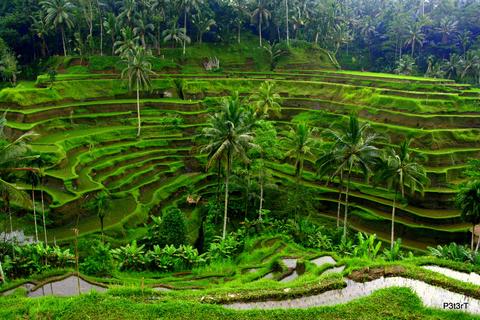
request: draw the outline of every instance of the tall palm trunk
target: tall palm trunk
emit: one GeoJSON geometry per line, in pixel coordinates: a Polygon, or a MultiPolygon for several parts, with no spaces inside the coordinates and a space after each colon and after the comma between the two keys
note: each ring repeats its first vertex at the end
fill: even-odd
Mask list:
{"type": "Polygon", "coordinates": [[[392,222],[391,223],[391,248],[392,250],[394,245],[395,231],[395,226],[394,228],[395,222],[395,218],[396,204],[396,200],[398,191],[398,187],[396,187],[395,193],[393,201],[392,211],[391,218],[392,222]]]}
{"type": "Polygon", "coordinates": [[[475,230],[475,224],[472,224],[471,240],[471,248],[472,252],[474,248],[474,244],[475,230]]]}
{"type": "Polygon", "coordinates": [[[475,253],[477,253],[479,249],[480,243],[480,237],[478,240],[477,238],[477,243],[475,249],[475,253]]]}
{"type": "Polygon", "coordinates": [[[226,235],[227,222],[228,206],[228,201],[229,193],[228,195],[229,187],[229,178],[231,162],[231,153],[229,150],[227,157],[227,168],[225,176],[225,197],[224,210],[224,214],[223,229],[222,238],[225,239],[226,235]]]}
{"type": "Polygon", "coordinates": [[[262,47],[262,13],[260,13],[259,16],[259,39],[260,47],[262,47]]]}
{"type": "Polygon", "coordinates": [[[339,188],[339,192],[337,210],[337,229],[340,225],[340,218],[341,206],[341,202],[343,187],[342,183],[343,179],[343,170],[341,170],[340,175],[339,188]]]}
{"type": "MultiPolygon", "coordinates": [[[[185,32],[185,36],[187,36],[187,11],[185,8],[184,15],[184,24],[185,32]]],[[[186,39],[184,39],[183,42],[183,55],[187,54],[186,53],[186,39]]]]}
{"type": "Polygon", "coordinates": [[[343,237],[346,238],[347,234],[347,228],[348,212],[349,190],[351,178],[351,173],[352,169],[350,166],[348,174],[346,191],[345,196],[345,203],[344,220],[344,224],[343,237]]]}
{"type": "Polygon", "coordinates": [[[415,39],[413,39],[412,41],[411,54],[412,59],[414,55],[415,43],[415,39]]]}
{"type": "Polygon", "coordinates": [[[260,182],[260,196],[259,213],[259,220],[262,220],[263,201],[264,191],[264,178],[263,167],[262,170],[260,182]]]}
{"type": "Polygon", "coordinates": [[[65,38],[65,32],[64,27],[65,26],[61,25],[61,32],[62,40],[64,55],[66,58],[67,54],[65,38]]]}
{"type": "Polygon", "coordinates": [[[241,22],[238,22],[238,24],[237,29],[238,27],[237,36],[237,41],[239,45],[241,42],[241,22]]]}
{"type": "Polygon", "coordinates": [[[32,201],[33,207],[34,221],[35,235],[35,239],[38,244],[38,232],[37,219],[36,212],[35,195],[35,188],[33,184],[32,185],[32,201]]]}
{"type": "Polygon", "coordinates": [[[287,46],[289,46],[289,15],[288,0],[285,0],[286,17],[286,38],[287,46]]]}
{"type": "Polygon", "coordinates": [[[141,123],[140,106],[140,95],[139,90],[140,92],[139,84],[139,80],[138,77],[136,81],[137,89],[137,116],[138,124],[137,137],[140,137],[141,131],[141,123]]]}
{"type": "Polygon", "coordinates": [[[42,214],[43,225],[44,233],[44,239],[46,245],[48,242],[46,226],[45,212],[44,201],[43,188],[41,191],[41,196],[42,214]]]}
{"type": "Polygon", "coordinates": [[[103,56],[103,21],[102,10],[101,12],[100,2],[97,0],[97,6],[99,11],[100,27],[100,55],[103,56]]]}

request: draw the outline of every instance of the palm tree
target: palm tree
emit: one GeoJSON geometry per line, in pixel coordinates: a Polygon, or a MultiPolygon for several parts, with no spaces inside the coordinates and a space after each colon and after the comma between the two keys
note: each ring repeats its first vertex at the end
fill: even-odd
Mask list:
{"type": "Polygon", "coordinates": [[[125,19],[129,27],[132,27],[133,23],[134,18],[135,19],[138,12],[139,1],[137,0],[122,0],[121,2],[120,13],[118,17],[120,19],[125,19]]]}
{"type": "Polygon", "coordinates": [[[343,233],[344,238],[346,237],[348,213],[349,195],[352,173],[355,170],[360,170],[366,178],[368,176],[379,155],[378,148],[373,145],[380,139],[377,135],[368,131],[370,127],[368,123],[360,124],[357,116],[351,115],[347,126],[340,125],[333,129],[327,129],[324,134],[333,140],[334,145],[332,150],[334,158],[332,161],[336,162],[338,166],[333,175],[337,176],[342,172],[347,173],[347,184],[345,194],[344,232],[343,233]]]}
{"type": "Polygon", "coordinates": [[[50,31],[49,27],[48,26],[45,22],[45,20],[44,15],[42,11],[39,11],[36,15],[32,16],[32,30],[41,42],[41,53],[42,57],[46,56],[48,52],[48,47],[45,39],[48,35],[50,31]]]}
{"type": "Polygon", "coordinates": [[[162,34],[164,43],[165,42],[172,41],[172,46],[173,46],[178,42],[183,43],[188,42],[186,43],[190,43],[191,39],[186,35],[186,30],[183,28],[178,28],[177,24],[173,23],[171,28],[163,31],[162,34]]]}
{"type": "Polygon", "coordinates": [[[36,210],[35,193],[35,189],[36,187],[39,183],[39,176],[38,176],[36,171],[31,170],[27,172],[27,180],[30,182],[31,186],[31,191],[33,210],[34,220],[35,240],[37,243],[38,241],[38,232],[37,219],[36,210]]]}
{"type": "Polygon", "coordinates": [[[147,23],[145,18],[143,17],[139,17],[136,21],[136,25],[133,30],[135,36],[139,37],[142,45],[145,49],[147,49],[146,42],[145,38],[148,36],[148,37],[152,37],[152,34],[154,30],[155,29],[153,24],[149,23],[147,23]]]}
{"type": "Polygon", "coordinates": [[[21,164],[26,162],[32,158],[28,156],[29,148],[25,141],[35,134],[29,133],[23,135],[11,142],[6,139],[4,133],[4,128],[6,123],[5,113],[0,119],[0,193],[4,203],[4,208],[5,214],[9,216],[10,226],[10,233],[13,234],[12,215],[10,208],[11,201],[15,201],[19,205],[27,207],[31,207],[31,202],[27,194],[22,191],[13,183],[8,181],[14,173],[21,171],[29,171],[33,169],[20,167],[21,164]]]}
{"type": "Polygon", "coordinates": [[[403,199],[405,196],[405,188],[408,188],[412,194],[416,191],[423,192],[424,187],[428,182],[427,174],[423,166],[418,163],[414,153],[411,152],[410,147],[410,141],[406,140],[401,143],[398,151],[392,147],[388,149],[385,159],[381,160],[378,172],[376,176],[377,181],[382,182],[387,182],[389,188],[393,188],[395,192],[394,193],[391,216],[392,223],[391,230],[391,249],[394,245],[395,233],[394,225],[395,221],[395,215],[397,196],[399,191],[403,199]]]}
{"type": "Polygon", "coordinates": [[[456,33],[458,25],[458,21],[452,19],[452,18],[448,17],[444,17],[440,20],[438,28],[436,28],[438,32],[442,35],[442,39],[441,42],[445,45],[448,41],[449,36],[456,33]]]}
{"type": "Polygon", "coordinates": [[[112,55],[114,55],[115,51],[115,45],[116,41],[115,40],[117,35],[118,29],[117,17],[112,13],[107,13],[106,17],[104,18],[103,25],[104,28],[106,33],[111,36],[112,50],[112,55]]]}
{"type": "Polygon", "coordinates": [[[126,57],[127,67],[122,71],[121,78],[127,78],[129,87],[130,90],[135,89],[137,98],[137,110],[138,126],[137,137],[139,137],[141,133],[141,126],[140,103],[140,90],[145,90],[151,88],[150,81],[150,75],[154,74],[152,70],[152,66],[149,60],[151,56],[151,52],[147,51],[142,47],[137,46],[133,50],[133,52],[126,57]]]}
{"type": "Polygon", "coordinates": [[[337,215],[337,229],[340,225],[340,220],[341,204],[343,189],[343,178],[344,172],[343,170],[337,171],[339,164],[339,157],[337,157],[334,151],[330,150],[328,152],[324,152],[317,160],[315,164],[317,169],[317,174],[320,179],[324,177],[328,177],[326,184],[328,184],[336,178],[339,180],[338,185],[338,192],[337,215]]]}
{"type": "Polygon", "coordinates": [[[252,21],[254,21],[259,24],[258,25],[259,43],[260,47],[262,47],[262,26],[264,22],[267,24],[271,17],[271,12],[267,9],[264,0],[259,0],[256,9],[253,11],[252,16],[252,21]]]}
{"type": "Polygon", "coordinates": [[[114,48],[118,48],[114,52],[124,58],[129,56],[132,55],[134,50],[138,45],[139,38],[130,27],[126,27],[121,29],[121,33],[122,39],[114,43],[114,48]]]}
{"type": "MultiPolygon", "coordinates": [[[[184,15],[184,20],[183,27],[185,30],[185,36],[189,36],[187,34],[187,14],[191,13],[192,10],[196,10],[198,11],[200,6],[203,2],[203,0],[179,0],[179,7],[183,9],[184,15]]],[[[183,41],[183,55],[185,55],[186,51],[186,41],[183,41]]]]}
{"type": "Polygon", "coordinates": [[[295,176],[297,180],[297,186],[299,183],[303,173],[304,161],[306,157],[313,156],[312,150],[314,149],[315,145],[315,141],[312,137],[316,130],[314,128],[310,128],[307,124],[303,123],[299,123],[295,128],[290,127],[290,130],[285,138],[286,145],[288,149],[285,155],[287,157],[295,159],[295,176]]]}
{"type": "Polygon", "coordinates": [[[96,195],[90,204],[90,208],[95,211],[99,219],[100,223],[102,239],[104,239],[104,219],[106,215],[111,208],[112,206],[111,201],[111,197],[108,191],[102,191],[96,195]]]}
{"type": "MultiPolygon", "coordinates": [[[[480,181],[474,180],[461,187],[457,195],[456,200],[457,207],[461,210],[461,216],[463,220],[472,224],[471,245],[471,250],[473,250],[475,233],[475,226],[480,223],[480,181]]],[[[475,253],[478,251],[480,240],[479,240],[475,249],[475,253]]]]}
{"type": "Polygon", "coordinates": [[[66,42],[65,37],[65,28],[72,28],[74,24],[72,19],[74,6],[69,0],[46,0],[39,2],[46,13],[45,18],[45,22],[50,25],[56,28],[60,28],[62,39],[63,46],[64,56],[67,56],[66,42]]]}
{"type": "Polygon", "coordinates": [[[201,151],[208,154],[207,170],[214,164],[222,160],[225,164],[225,192],[224,213],[223,230],[222,237],[225,238],[226,232],[228,213],[229,185],[229,179],[232,169],[233,159],[240,158],[248,163],[247,154],[247,150],[255,146],[253,143],[253,135],[251,131],[251,125],[245,122],[244,113],[245,109],[237,93],[230,97],[226,98],[222,101],[222,111],[210,117],[207,123],[207,127],[203,129],[202,136],[207,140],[207,144],[202,147],[201,151]]]}
{"type": "Polygon", "coordinates": [[[259,91],[251,95],[250,100],[254,109],[254,115],[263,118],[267,118],[270,112],[279,117],[281,110],[282,97],[276,92],[275,82],[267,81],[260,85],[259,91]]]}
{"type": "Polygon", "coordinates": [[[411,56],[413,57],[416,43],[417,44],[422,45],[424,40],[425,40],[425,35],[422,30],[423,26],[419,23],[417,22],[410,26],[409,25],[407,38],[404,44],[412,46],[411,47],[411,56]]]}
{"type": "Polygon", "coordinates": [[[216,24],[215,20],[206,16],[202,15],[200,13],[195,15],[194,15],[192,19],[193,24],[196,26],[198,33],[198,37],[197,41],[202,44],[204,33],[209,32],[214,25],[216,25],[216,24]]]}

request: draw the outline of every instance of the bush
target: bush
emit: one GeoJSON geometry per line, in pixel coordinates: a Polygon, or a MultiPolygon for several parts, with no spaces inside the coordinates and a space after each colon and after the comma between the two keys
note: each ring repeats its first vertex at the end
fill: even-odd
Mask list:
{"type": "Polygon", "coordinates": [[[177,208],[168,208],[161,220],[156,220],[154,225],[150,233],[150,237],[151,245],[158,245],[163,248],[167,245],[172,245],[176,247],[186,244],[187,240],[187,229],[184,214],[177,208]]]}
{"type": "Polygon", "coordinates": [[[87,256],[81,264],[80,268],[85,274],[99,276],[104,276],[111,275],[111,271],[113,270],[113,258],[112,254],[110,250],[110,246],[99,241],[94,241],[96,242],[91,243],[90,250],[87,251],[87,256]]]}
{"type": "Polygon", "coordinates": [[[149,264],[148,255],[145,256],[144,245],[138,245],[136,241],[133,241],[132,243],[120,248],[111,250],[111,252],[115,260],[119,261],[119,269],[121,270],[140,271],[146,268],[144,267],[149,264]]]}
{"type": "Polygon", "coordinates": [[[69,249],[64,250],[57,246],[52,247],[41,243],[29,244],[21,246],[14,245],[14,253],[8,253],[12,256],[6,255],[3,259],[5,272],[9,278],[15,278],[26,277],[36,273],[55,268],[66,268],[74,265],[75,258],[69,249]]]}
{"type": "Polygon", "coordinates": [[[234,234],[229,234],[223,240],[221,237],[217,237],[216,241],[210,244],[209,249],[207,253],[208,259],[210,261],[219,261],[228,260],[234,257],[234,255],[238,253],[242,243],[239,242],[234,234]]]}

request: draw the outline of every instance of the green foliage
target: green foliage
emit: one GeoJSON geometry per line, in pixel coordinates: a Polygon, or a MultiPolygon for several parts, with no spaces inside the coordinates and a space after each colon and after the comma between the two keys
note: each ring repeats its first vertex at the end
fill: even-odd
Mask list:
{"type": "Polygon", "coordinates": [[[98,241],[87,242],[88,246],[85,251],[86,257],[80,265],[80,270],[84,273],[88,275],[101,276],[110,276],[114,268],[113,257],[109,244],[104,244],[97,240],[98,241]]]}
{"type": "Polygon", "coordinates": [[[175,207],[169,207],[164,214],[159,225],[159,219],[153,221],[152,231],[150,232],[152,236],[149,240],[150,244],[157,244],[161,247],[168,245],[172,245],[176,247],[186,244],[186,233],[187,233],[185,217],[183,213],[179,209],[175,207]]]}
{"type": "Polygon", "coordinates": [[[384,249],[383,254],[385,256],[385,260],[388,261],[398,261],[403,259],[404,255],[401,249],[401,239],[397,239],[392,246],[388,249],[384,249]]]}
{"type": "Polygon", "coordinates": [[[69,249],[62,249],[56,245],[52,247],[41,243],[36,244],[29,244],[21,246],[15,244],[13,247],[14,252],[10,252],[2,258],[4,271],[8,278],[17,278],[30,276],[30,275],[44,271],[57,268],[64,268],[73,266],[75,260],[73,255],[69,249]]]}
{"type": "Polygon", "coordinates": [[[380,253],[381,245],[382,247],[382,242],[377,240],[376,234],[367,235],[363,233],[359,232],[357,236],[358,243],[355,246],[353,250],[352,256],[355,257],[372,260],[375,260],[380,253]]]}
{"type": "Polygon", "coordinates": [[[233,258],[238,254],[242,247],[240,242],[235,234],[228,234],[224,239],[217,237],[215,241],[211,243],[208,249],[207,256],[209,261],[213,262],[218,261],[225,261],[233,258]]]}
{"type": "Polygon", "coordinates": [[[438,258],[455,261],[464,262],[474,262],[474,256],[470,250],[466,246],[457,244],[452,242],[451,244],[443,246],[440,245],[435,248],[431,247],[428,248],[430,255],[438,258]]]}
{"type": "Polygon", "coordinates": [[[127,244],[126,246],[111,250],[112,255],[117,262],[120,270],[140,271],[144,269],[146,264],[149,264],[145,254],[144,245],[139,246],[135,240],[131,244],[127,244]]]}

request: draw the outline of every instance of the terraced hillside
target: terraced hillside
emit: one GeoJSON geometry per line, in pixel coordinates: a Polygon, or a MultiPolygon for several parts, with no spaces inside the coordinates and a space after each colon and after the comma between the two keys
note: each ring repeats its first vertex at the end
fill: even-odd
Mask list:
{"type": "MultiPolygon", "coordinates": [[[[128,227],[142,224],[150,213],[176,202],[186,213],[189,220],[189,234],[193,243],[198,235],[199,210],[185,201],[188,195],[212,192],[215,181],[214,175],[204,171],[205,160],[196,149],[195,135],[204,124],[208,114],[214,111],[219,97],[238,91],[243,95],[252,94],[264,80],[273,80],[284,98],[282,116],[275,120],[281,133],[292,122],[305,121],[316,127],[325,128],[338,121],[345,121],[350,112],[358,113],[361,119],[370,121],[376,131],[390,138],[390,144],[395,145],[408,136],[413,138],[414,151],[423,156],[431,182],[423,197],[417,194],[397,211],[397,233],[407,246],[423,248],[429,245],[454,241],[467,241],[469,225],[463,223],[453,205],[454,185],[462,181],[462,172],[470,159],[478,158],[480,151],[480,90],[448,80],[395,76],[391,75],[318,69],[314,70],[304,65],[283,65],[275,72],[240,71],[237,65],[218,73],[177,73],[171,70],[157,75],[152,82],[153,90],[142,95],[141,106],[144,128],[140,139],[136,138],[136,102],[117,73],[71,74],[60,75],[52,85],[46,77],[40,77],[36,83],[13,89],[3,90],[0,94],[0,109],[7,112],[7,134],[14,137],[31,130],[38,134],[32,143],[34,151],[40,152],[49,164],[45,171],[44,183],[36,188],[37,200],[44,190],[50,223],[49,231],[57,240],[71,238],[73,223],[79,218],[79,228],[82,234],[98,231],[98,218],[87,214],[82,204],[102,189],[108,189],[114,198],[113,208],[104,221],[108,232],[124,234],[128,227]]],[[[354,229],[377,233],[381,238],[388,239],[392,194],[381,186],[373,188],[357,177],[352,193],[352,216],[350,223],[354,229]]],[[[304,176],[305,184],[314,191],[319,218],[335,218],[338,196],[335,184],[328,186],[314,176],[313,159],[309,159],[304,176]]],[[[270,163],[269,168],[278,185],[293,181],[294,168],[286,158],[282,163],[270,163]]],[[[22,213],[13,222],[18,226],[32,223],[31,215],[22,213]]],[[[26,182],[21,186],[26,190],[32,189],[26,182]]]]}

